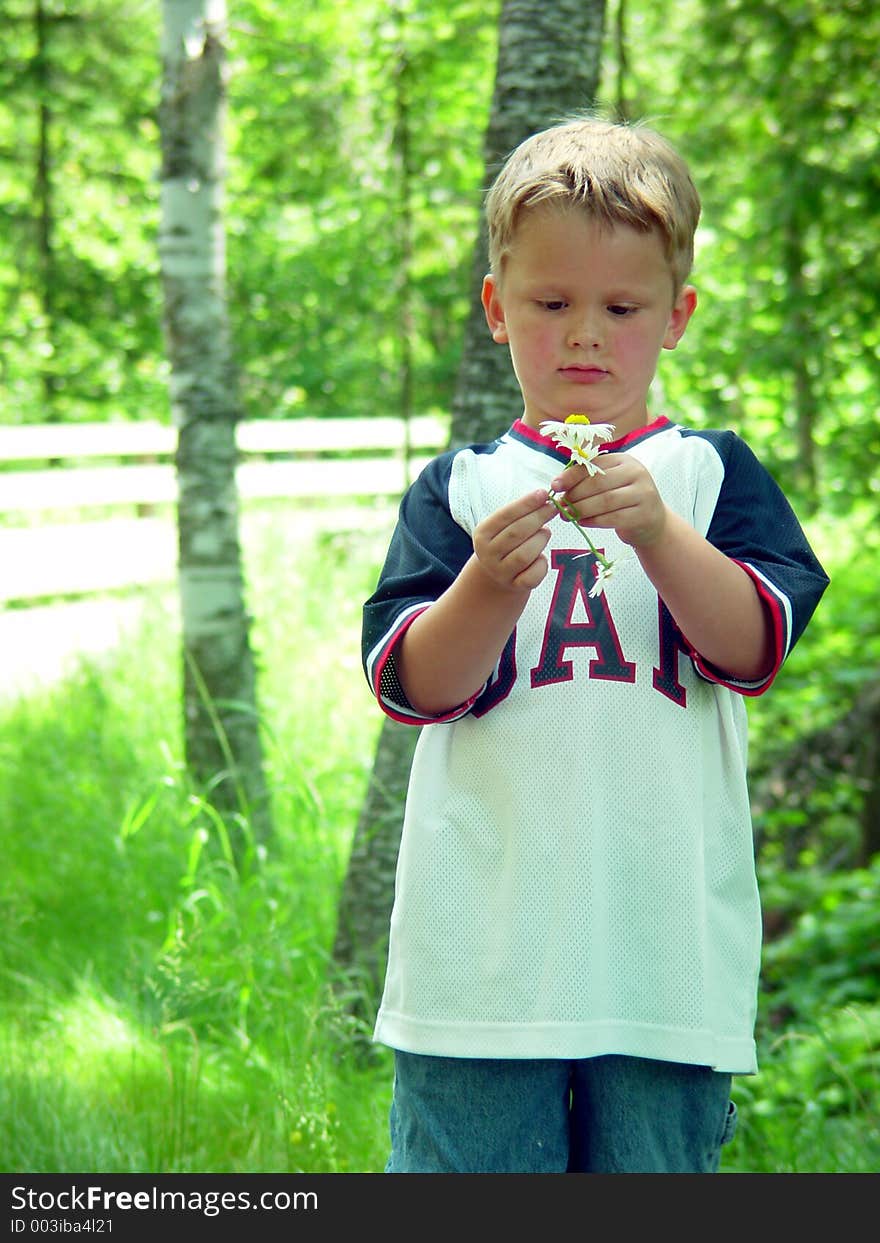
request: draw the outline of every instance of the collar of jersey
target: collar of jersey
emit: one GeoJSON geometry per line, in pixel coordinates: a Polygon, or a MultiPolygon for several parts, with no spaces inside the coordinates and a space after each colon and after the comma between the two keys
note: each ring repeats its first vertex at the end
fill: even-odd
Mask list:
{"type": "MultiPolygon", "coordinates": [[[[508,436],[525,444],[560,461],[567,461],[570,457],[569,451],[557,445],[551,437],[541,435],[537,430],[527,425],[518,418],[510,428],[508,436]]],[[[602,452],[614,452],[623,450],[648,437],[673,426],[670,420],[665,416],[659,416],[647,425],[637,428],[616,440],[602,445],[602,452]]]]}

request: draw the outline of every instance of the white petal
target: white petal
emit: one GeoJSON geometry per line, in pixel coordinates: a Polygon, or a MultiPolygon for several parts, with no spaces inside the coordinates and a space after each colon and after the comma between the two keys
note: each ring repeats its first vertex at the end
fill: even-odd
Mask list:
{"type": "Polygon", "coordinates": [[[613,440],[616,434],[616,430],[614,426],[606,423],[607,424],[593,424],[589,425],[589,430],[595,439],[603,441],[613,440]]]}
{"type": "Polygon", "coordinates": [[[589,596],[594,598],[604,592],[606,582],[613,574],[617,563],[613,563],[607,566],[597,565],[597,571],[596,580],[589,592],[589,596]]]}

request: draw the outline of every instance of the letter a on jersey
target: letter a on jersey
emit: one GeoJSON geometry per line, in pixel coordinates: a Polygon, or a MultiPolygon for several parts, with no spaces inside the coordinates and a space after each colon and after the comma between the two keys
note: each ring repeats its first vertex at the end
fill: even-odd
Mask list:
{"type": "Polygon", "coordinates": [[[531,686],[537,687],[569,680],[574,676],[573,662],[567,658],[567,650],[576,647],[594,648],[595,654],[588,664],[589,677],[624,682],[635,682],[636,665],[624,659],[620,643],[604,593],[590,599],[589,590],[595,580],[596,558],[590,553],[586,555],[574,550],[554,550],[551,555],[551,569],[556,572],[557,578],[545,627],[539,663],[531,670],[531,686]],[[582,620],[574,620],[578,612],[582,620]]]}

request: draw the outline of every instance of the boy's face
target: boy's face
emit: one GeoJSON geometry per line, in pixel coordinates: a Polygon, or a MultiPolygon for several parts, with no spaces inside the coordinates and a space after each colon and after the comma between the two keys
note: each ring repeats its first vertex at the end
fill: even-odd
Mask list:
{"type": "Polygon", "coordinates": [[[523,421],[534,429],[544,420],[564,420],[570,413],[585,413],[592,421],[612,423],[619,437],[649,422],[646,399],[661,348],[675,349],[696,304],[696,293],[689,285],[673,300],[673,278],[658,233],[642,233],[624,225],[608,227],[596,223],[580,209],[546,205],[527,211],[518,226],[500,280],[489,274],[483,284],[483,304],[494,341],[509,344],[513,365],[525,402],[523,421]]]}

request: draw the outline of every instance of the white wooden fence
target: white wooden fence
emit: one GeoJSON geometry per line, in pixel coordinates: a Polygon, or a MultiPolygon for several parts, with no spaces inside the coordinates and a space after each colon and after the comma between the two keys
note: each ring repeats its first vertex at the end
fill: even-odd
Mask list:
{"type": "MultiPolygon", "coordinates": [[[[163,424],[143,423],[68,424],[0,427],[0,515],[173,503],[178,495],[172,458],[177,431],[163,424]],[[5,463],[15,463],[15,470],[2,469],[5,463]]],[[[386,416],[368,420],[302,418],[297,420],[244,422],[237,427],[237,443],[241,457],[236,476],[242,499],[398,496],[428,458],[445,446],[449,423],[436,416],[419,416],[409,421],[409,461],[404,455],[408,432],[402,420],[386,416]]]]}
{"type": "MultiPolygon", "coordinates": [[[[0,601],[23,602],[56,595],[82,594],[150,582],[166,577],[174,556],[173,507],[178,493],[173,459],[177,431],[160,423],[121,423],[0,426],[0,601]]],[[[449,423],[443,417],[417,416],[406,427],[401,419],[383,416],[367,420],[312,418],[242,422],[236,432],[240,458],[236,479],[245,514],[248,500],[288,498],[295,502],[395,500],[431,456],[446,447],[449,423]]]]}

